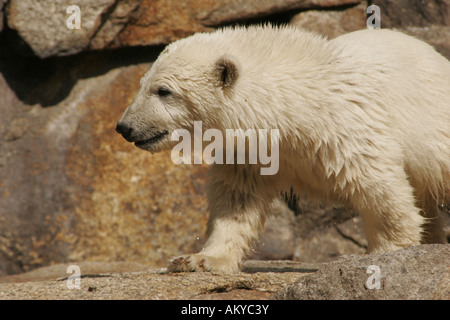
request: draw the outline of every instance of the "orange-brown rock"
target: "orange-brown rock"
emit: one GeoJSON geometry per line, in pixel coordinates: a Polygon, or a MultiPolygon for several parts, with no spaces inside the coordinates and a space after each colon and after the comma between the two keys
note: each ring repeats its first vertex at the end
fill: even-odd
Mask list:
{"type": "Polygon", "coordinates": [[[8,87],[8,82],[1,78],[0,92],[6,93],[0,98],[6,109],[0,123],[0,129],[3,133],[1,147],[0,170],[0,266],[3,273],[16,273],[54,262],[91,259],[98,261],[138,261],[162,267],[172,255],[192,250],[192,246],[202,240],[207,217],[204,193],[205,168],[201,166],[177,166],[172,163],[169,152],[152,155],[136,148],[115,133],[115,125],[121,114],[138,90],[140,78],[149,67],[148,63],[125,67],[114,68],[103,74],[86,79],[79,79],[71,90],[69,95],[57,104],[45,108],[38,104],[32,106],[22,103],[8,87]]]}

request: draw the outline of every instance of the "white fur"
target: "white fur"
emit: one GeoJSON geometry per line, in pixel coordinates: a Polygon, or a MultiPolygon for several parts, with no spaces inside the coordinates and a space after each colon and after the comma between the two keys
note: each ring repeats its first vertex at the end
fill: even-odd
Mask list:
{"type": "MultiPolygon", "coordinates": [[[[298,193],[322,199],[338,200],[359,212],[363,219],[370,252],[389,251],[424,242],[443,241],[443,233],[439,231],[437,203],[449,196],[450,160],[450,63],[427,44],[404,34],[387,30],[365,30],[351,33],[329,41],[317,35],[292,27],[278,28],[267,26],[221,30],[208,34],[197,34],[169,45],[142,80],[141,92],[119,122],[132,127],[141,139],[152,134],[152,130],[192,129],[194,120],[201,120],[205,128],[280,129],[280,161],[278,175],[261,177],[258,165],[215,165],[211,166],[208,193],[210,216],[207,242],[202,253],[174,258],[168,269],[172,271],[213,271],[234,272],[239,270],[241,263],[264,224],[264,219],[280,190],[289,190],[292,185],[298,193]],[[220,82],[217,65],[218,60],[226,61],[235,67],[235,79],[226,86],[220,82]],[[174,93],[168,97],[160,97],[155,93],[162,84],[174,93]]],[[[143,149],[156,152],[173,146],[167,138],[143,149]]]]}

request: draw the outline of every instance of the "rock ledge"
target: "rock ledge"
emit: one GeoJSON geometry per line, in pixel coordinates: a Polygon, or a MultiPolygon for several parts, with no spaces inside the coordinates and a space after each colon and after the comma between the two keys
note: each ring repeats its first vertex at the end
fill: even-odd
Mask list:
{"type": "Polygon", "coordinates": [[[144,271],[145,266],[131,263],[108,263],[90,262],[64,264],[38,269],[27,274],[5,277],[0,277],[0,299],[53,299],[57,300],[76,299],[104,299],[199,300],[236,300],[301,299],[432,299],[450,300],[450,245],[421,245],[390,253],[367,255],[353,255],[343,256],[333,263],[309,264],[287,261],[247,261],[243,269],[245,271],[234,275],[223,275],[207,273],[185,273],[167,274],[164,269],[152,269],[144,271]],[[75,283],[68,279],[67,268],[71,264],[79,265],[81,270],[80,289],[69,289],[67,285],[75,283]],[[378,266],[380,273],[379,289],[376,288],[376,273],[368,266],[378,266]]]}

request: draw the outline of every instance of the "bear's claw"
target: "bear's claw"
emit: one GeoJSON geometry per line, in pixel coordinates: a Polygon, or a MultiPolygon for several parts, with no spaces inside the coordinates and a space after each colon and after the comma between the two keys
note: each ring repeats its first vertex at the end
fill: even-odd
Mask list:
{"type": "Polygon", "coordinates": [[[240,267],[239,264],[235,264],[231,263],[230,259],[227,259],[219,257],[210,256],[198,253],[199,254],[186,255],[178,257],[172,259],[167,268],[167,272],[171,273],[176,272],[202,272],[225,273],[232,273],[239,272],[240,267]]]}
{"type": "Polygon", "coordinates": [[[204,272],[211,271],[208,264],[206,256],[202,256],[198,255],[187,255],[178,257],[173,259],[170,263],[167,269],[168,272],[204,272]]]}

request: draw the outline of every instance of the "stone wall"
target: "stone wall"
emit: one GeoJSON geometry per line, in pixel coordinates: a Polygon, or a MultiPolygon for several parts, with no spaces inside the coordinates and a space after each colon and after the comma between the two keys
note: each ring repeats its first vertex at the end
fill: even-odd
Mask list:
{"type": "MultiPolygon", "coordinates": [[[[131,261],[158,267],[164,266],[171,256],[200,249],[203,243],[207,215],[204,185],[206,177],[206,166],[175,166],[167,153],[152,155],[142,151],[127,143],[114,131],[117,120],[138,91],[140,78],[151,65],[165,44],[199,31],[208,32],[225,25],[261,23],[267,21],[297,25],[332,37],[366,27],[366,9],[369,1],[347,0],[186,0],[103,0],[99,1],[77,0],[0,0],[0,275],[19,273],[43,266],[73,261],[131,261]],[[65,11],[73,3],[81,9],[81,29],[70,29],[65,25],[71,14],[65,11]]],[[[365,242],[359,218],[339,207],[303,203],[297,215],[282,205],[269,224],[255,252],[255,258],[272,259],[292,259],[309,262],[330,261],[343,254],[365,252],[365,242]]],[[[382,8],[382,27],[398,28],[427,41],[450,59],[450,0],[372,1],[382,8]]]]}

